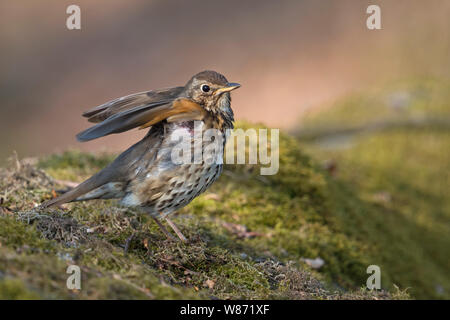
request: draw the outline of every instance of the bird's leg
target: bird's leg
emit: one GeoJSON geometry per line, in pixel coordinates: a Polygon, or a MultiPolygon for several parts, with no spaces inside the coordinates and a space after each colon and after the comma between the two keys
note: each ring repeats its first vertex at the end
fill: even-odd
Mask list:
{"type": "Polygon", "coordinates": [[[187,242],[187,238],[183,235],[176,225],[168,218],[167,217],[165,218],[170,227],[172,228],[182,242],[187,242]]]}
{"type": "Polygon", "coordinates": [[[167,238],[171,240],[175,240],[176,242],[176,238],[171,234],[168,231],[156,217],[152,216],[152,217],[156,223],[160,228],[164,234],[165,234],[167,238]]]}

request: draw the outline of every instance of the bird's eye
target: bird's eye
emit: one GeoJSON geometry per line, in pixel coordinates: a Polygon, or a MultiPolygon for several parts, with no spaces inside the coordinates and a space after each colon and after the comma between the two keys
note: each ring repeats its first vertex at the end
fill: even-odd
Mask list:
{"type": "Polygon", "coordinates": [[[210,87],[207,85],[205,84],[201,86],[201,90],[206,93],[207,92],[211,91],[210,90],[210,87]]]}

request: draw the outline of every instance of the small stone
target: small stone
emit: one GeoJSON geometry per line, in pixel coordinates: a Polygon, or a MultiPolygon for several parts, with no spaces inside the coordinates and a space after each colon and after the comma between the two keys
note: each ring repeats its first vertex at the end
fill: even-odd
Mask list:
{"type": "Polygon", "coordinates": [[[311,268],[316,269],[320,269],[325,263],[325,262],[322,258],[318,257],[314,259],[305,258],[301,258],[301,262],[302,261],[309,265],[311,268]]]}
{"type": "Polygon", "coordinates": [[[392,202],[392,196],[389,192],[383,191],[382,192],[374,193],[372,197],[375,202],[383,204],[387,204],[392,202]]]}

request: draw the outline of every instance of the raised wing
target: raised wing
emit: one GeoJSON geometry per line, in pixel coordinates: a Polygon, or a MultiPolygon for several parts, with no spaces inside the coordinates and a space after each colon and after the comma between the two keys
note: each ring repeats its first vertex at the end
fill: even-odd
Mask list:
{"type": "Polygon", "coordinates": [[[166,89],[150,91],[133,94],[116,99],[96,107],[93,109],[83,113],[83,116],[88,118],[88,121],[94,123],[103,121],[115,114],[140,106],[152,104],[163,104],[171,102],[179,96],[183,89],[183,87],[175,87],[166,89]]]}
{"type": "Polygon", "coordinates": [[[123,132],[137,127],[146,128],[164,120],[171,122],[191,120],[202,120],[205,115],[204,109],[196,103],[186,98],[177,98],[170,101],[158,101],[154,102],[142,101],[138,104],[139,97],[134,102],[130,102],[126,108],[117,104],[122,102],[119,98],[115,104],[105,108],[98,107],[84,114],[89,117],[96,117],[95,120],[104,119],[103,121],[92,127],[78,134],[76,138],[80,141],[88,141],[111,134],[123,132]]]}

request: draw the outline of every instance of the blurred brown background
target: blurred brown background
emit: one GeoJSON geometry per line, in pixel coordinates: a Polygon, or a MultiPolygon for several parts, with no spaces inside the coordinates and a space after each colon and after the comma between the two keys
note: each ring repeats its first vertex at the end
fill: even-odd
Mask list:
{"type": "Polygon", "coordinates": [[[19,156],[39,155],[72,147],[88,150],[121,150],[133,143],[144,132],[134,132],[112,136],[84,144],[76,142],[74,135],[89,125],[80,115],[82,111],[120,96],[140,91],[183,84],[195,73],[204,69],[213,69],[225,74],[229,80],[244,85],[232,96],[236,118],[264,122],[273,127],[290,128],[296,126],[298,119],[315,107],[349,92],[392,80],[418,75],[427,75],[448,78],[450,74],[449,50],[450,40],[450,0],[417,1],[409,0],[372,1],[352,0],[322,0],[264,1],[259,0],[183,1],[104,0],[100,1],[12,1],[0,0],[0,7],[0,129],[1,145],[0,156],[2,160],[17,149],[19,156]],[[382,30],[369,31],[366,27],[366,9],[369,4],[379,4],[382,11],[382,30]],[[81,7],[82,31],[66,29],[66,7],[74,3],[81,7]]]}

